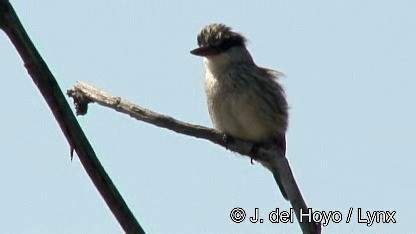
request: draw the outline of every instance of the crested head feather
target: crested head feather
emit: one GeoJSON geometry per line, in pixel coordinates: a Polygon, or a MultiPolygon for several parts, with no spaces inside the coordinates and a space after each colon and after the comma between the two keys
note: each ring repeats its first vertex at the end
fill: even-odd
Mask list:
{"type": "Polygon", "coordinates": [[[245,46],[246,41],[247,41],[245,37],[238,33],[233,31],[232,28],[223,24],[210,24],[202,29],[197,38],[198,45],[201,47],[214,47],[220,50],[224,51],[234,46],[245,46]]]}

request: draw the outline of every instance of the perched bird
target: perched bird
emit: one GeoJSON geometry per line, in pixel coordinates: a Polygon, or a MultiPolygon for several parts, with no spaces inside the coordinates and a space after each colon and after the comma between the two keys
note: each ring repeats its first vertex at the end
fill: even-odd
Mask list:
{"type": "MultiPolygon", "coordinates": [[[[205,67],[204,85],[209,112],[214,128],[225,135],[255,142],[261,144],[277,144],[279,148],[285,155],[286,149],[285,133],[288,125],[288,107],[283,88],[276,80],[282,73],[269,69],[257,66],[246,47],[246,38],[229,27],[223,24],[210,24],[202,29],[197,38],[199,47],[191,51],[192,54],[204,57],[203,59],[205,67]]],[[[277,172],[273,169],[263,164],[271,170],[284,198],[289,199],[277,172]]]]}

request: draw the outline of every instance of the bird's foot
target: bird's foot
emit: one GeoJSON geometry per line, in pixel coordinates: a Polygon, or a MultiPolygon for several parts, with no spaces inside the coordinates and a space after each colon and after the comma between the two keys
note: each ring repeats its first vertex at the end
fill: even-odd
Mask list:
{"type": "Polygon", "coordinates": [[[261,143],[256,143],[254,144],[253,144],[251,149],[250,152],[251,164],[254,165],[253,161],[258,159],[257,155],[258,151],[259,147],[260,149],[261,143]]]}
{"type": "Polygon", "coordinates": [[[230,144],[236,141],[235,140],[231,135],[229,135],[224,133],[223,136],[223,140],[225,144],[230,144]]]}

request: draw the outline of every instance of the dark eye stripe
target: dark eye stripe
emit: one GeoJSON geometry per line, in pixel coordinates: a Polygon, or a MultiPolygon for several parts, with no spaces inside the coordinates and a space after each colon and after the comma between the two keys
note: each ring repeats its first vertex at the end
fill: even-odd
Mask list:
{"type": "Polygon", "coordinates": [[[242,38],[228,38],[224,40],[217,46],[216,47],[221,51],[225,51],[229,49],[234,46],[243,46],[244,44],[243,40],[240,39],[242,38]]]}

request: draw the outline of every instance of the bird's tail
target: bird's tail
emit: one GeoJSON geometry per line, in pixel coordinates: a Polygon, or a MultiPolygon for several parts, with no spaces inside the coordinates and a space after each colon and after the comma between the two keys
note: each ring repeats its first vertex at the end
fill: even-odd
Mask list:
{"type": "Polygon", "coordinates": [[[279,172],[272,172],[275,180],[281,192],[283,197],[287,200],[289,200],[286,192],[283,186],[282,182],[278,173],[279,172]]]}

